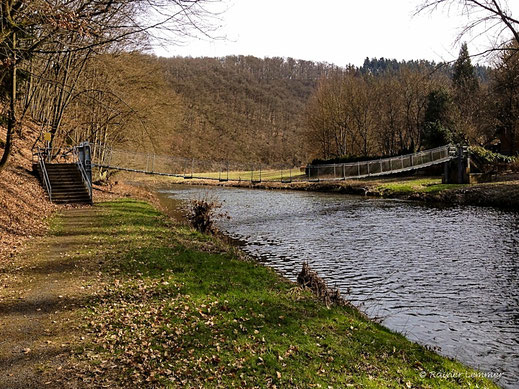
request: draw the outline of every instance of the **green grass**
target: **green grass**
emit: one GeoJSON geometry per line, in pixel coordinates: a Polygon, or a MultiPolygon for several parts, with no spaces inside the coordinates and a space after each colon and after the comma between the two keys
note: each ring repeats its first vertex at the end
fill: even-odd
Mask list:
{"type": "Polygon", "coordinates": [[[325,307],[309,293],[280,277],[272,269],[239,258],[239,253],[208,236],[202,235],[186,227],[175,225],[146,203],[127,199],[99,204],[94,225],[89,230],[94,236],[95,260],[103,260],[107,286],[99,298],[91,302],[87,319],[91,343],[79,356],[97,385],[123,385],[135,387],[201,387],[330,387],[421,387],[426,388],[495,387],[483,378],[473,377],[474,372],[459,363],[440,356],[368,320],[352,307],[325,307]],[[457,378],[433,378],[437,372],[447,372],[457,378]]]}
{"type": "Polygon", "coordinates": [[[422,179],[406,179],[399,181],[393,181],[379,185],[377,189],[386,194],[396,194],[429,193],[432,194],[451,189],[456,189],[467,185],[459,184],[442,184],[441,179],[439,178],[424,178],[422,179]]]}
{"type": "MultiPolygon", "coordinates": [[[[241,171],[235,171],[209,172],[193,173],[193,177],[201,177],[205,178],[238,181],[260,181],[260,174],[259,170],[252,171],[250,170],[243,170],[241,171]]],[[[282,181],[304,177],[305,177],[305,173],[300,171],[297,167],[293,169],[286,169],[278,170],[270,169],[261,171],[261,181],[282,181]]],[[[186,175],[189,179],[192,173],[187,173],[186,175]]],[[[184,178],[179,178],[180,180],[184,180],[184,178]]]]}

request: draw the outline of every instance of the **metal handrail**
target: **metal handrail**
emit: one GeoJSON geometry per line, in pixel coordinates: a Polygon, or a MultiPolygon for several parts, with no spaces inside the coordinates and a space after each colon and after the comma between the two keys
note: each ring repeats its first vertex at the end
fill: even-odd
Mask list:
{"type": "Polygon", "coordinates": [[[451,159],[456,157],[458,153],[453,145],[449,144],[444,146],[409,154],[398,156],[371,160],[348,163],[311,165],[307,165],[307,172],[311,181],[330,180],[344,180],[348,178],[362,178],[379,176],[404,172],[431,166],[437,164],[443,163],[451,159]],[[354,174],[351,169],[355,170],[354,174]],[[346,173],[347,169],[350,172],[346,173]]]}
{"type": "Polygon", "coordinates": [[[38,150],[38,162],[40,167],[42,178],[43,181],[49,197],[49,200],[52,201],[52,188],[48,174],[46,167],[45,160],[46,154],[39,149],[38,150]]]}
{"type": "Polygon", "coordinates": [[[409,158],[419,158],[426,155],[431,155],[436,152],[448,151],[453,146],[449,145],[445,145],[440,147],[409,154],[399,156],[376,159],[364,161],[352,162],[341,163],[333,164],[328,164],[308,165],[308,167],[316,167],[323,168],[344,166],[347,167],[353,167],[359,164],[378,163],[382,163],[409,158]]]}

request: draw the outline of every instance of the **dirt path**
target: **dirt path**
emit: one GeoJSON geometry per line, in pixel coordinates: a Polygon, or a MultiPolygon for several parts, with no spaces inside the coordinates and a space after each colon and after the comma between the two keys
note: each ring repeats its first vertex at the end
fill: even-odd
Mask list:
{"type": "Polygon", "coordinates": [[[81,336],[79,310],[95,292],[97,263],[83,260],[91,250],[95,250],[95,244],[86,244],[80,236],[95,227],[95,216],[100,210],[94,207],[65,210],[56,231],[43,238],[38,238],[29,244],[28,248],[7,263],[0,261],[0,388],[33,388],[62,386],[54,379],[70,353],[72,344],[79,343],[81,336]]]}

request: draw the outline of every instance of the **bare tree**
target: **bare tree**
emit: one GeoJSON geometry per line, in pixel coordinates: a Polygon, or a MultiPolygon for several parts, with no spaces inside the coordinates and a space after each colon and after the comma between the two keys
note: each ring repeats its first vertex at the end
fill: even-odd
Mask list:
{"type": "Polygon", "coordinates": [[[479,36],[484,35],[493,40],[491,47],[478,55],[504,50],[514,44],[519,43],[519,19],[514,18],[506,0],[425,0],[418,8],[416,13],[431,12],[435,11],[440,7],[445,9],[449,12],[455,11],[469,18],[468,23],[463,27],[457,38],[457,42],[461,42],[465,37],[469,33],[479,36]]]}
{"type": "MultiPolygon", "coordinates": [[[[69,87],[75,83],[76,77],[68,71],[77,68],[76,75],[80,75],[84,58],[96,53],[109,51],[115,48],[135,47],[135,42],[141,43],[144,39],[150,42],[159,39],[176,40],[182,37],[206,32],[210,28],[206,22],[211,13],[206,9],[206,5],[219,0],[80,0],[76,1],[58,0],[51,3],[44,0],[5,0],[0,9],[0,88],[3,92],[1,96],[6,112],[7,131],[0,158],[0,171],[6,164],[11,151],[14,132],[18,125],[17,111],[18,73],[28,61],[40,56],[54,56],[58,61],[51,60],[53,69],[59,69],[61,76],[61,87],[52,116],[52,133],[56,133],[61,121],[62,115],[73,94],[69,87]],[[79,68],[73,63],[75,58],[79,59],[79,68]],[[89,53],[76,57],[72,53],[89,53]]],[[[30,65],[23,69],[25,73],[36,74],[30,65]]],[[[25,96],[24,103],[29,103],[30,97],[25,96]]],[[[59,81],[53,87],[60,87],[59,81]]]]}

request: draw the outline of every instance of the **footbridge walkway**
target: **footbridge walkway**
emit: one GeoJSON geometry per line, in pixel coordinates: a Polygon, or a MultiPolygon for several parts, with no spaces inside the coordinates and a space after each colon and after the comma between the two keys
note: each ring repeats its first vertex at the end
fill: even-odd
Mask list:
{"type": "Polygon", "coordinates": [[[465,150],[449,145],[399,156],[373,160],[348,163],[309,165],[302,168],[287,165],[271,166],[267,168],[258,164],[239,164],[226,161],[206,161],[145,153],[116,149],[103,145],[91,144],[92,166],[107,170],[117,170],[163,176],[179,177],[185,179],[196,179],[226,181],[248,181],[257,182],[280,181],[284,182],[301,181],[332,181],[383,176],[418,170],[437,165],[444,164],[459,157],[465,150]]]}

